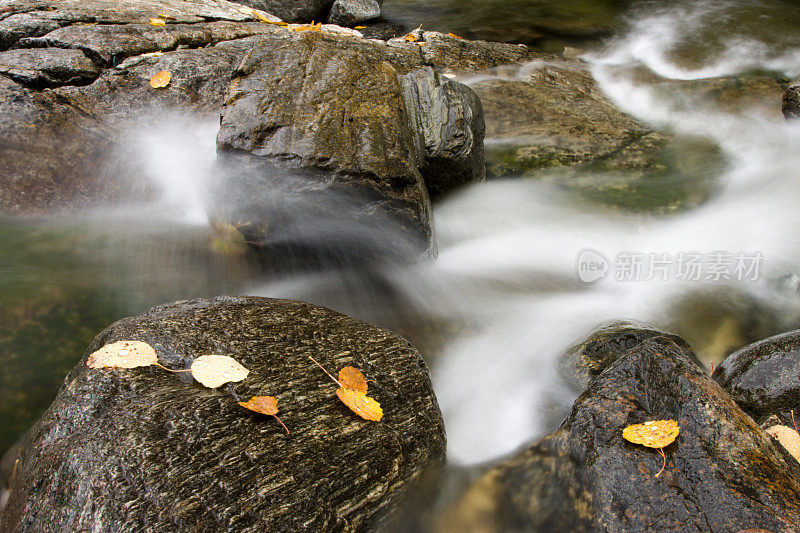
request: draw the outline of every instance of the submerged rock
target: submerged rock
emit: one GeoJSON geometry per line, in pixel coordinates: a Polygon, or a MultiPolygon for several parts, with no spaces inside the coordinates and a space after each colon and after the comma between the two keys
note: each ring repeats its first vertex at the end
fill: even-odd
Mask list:
{"type": "Polygon", "coordinates": [[[676,344],[681,347],[685,355],[700,368],[704,368],[687,342],[679,336],[663,332],[645,325],[624,321],[613,321],[602,326],[594,331],[584,340],[568,349],[559,361],[559,374],[578,393],[582,393],[594,379],[621,357],[647,340],[653,338],[666,341],[668,345],[676,344]]]}
{"type": "Polygon", "coordinates": [[[643,168],[656,166],[658,150],[668,142],[665,137],[655,132],[615,106],[605,97],[584,65],[578,61],[553,60],[535,62],[515,72],[507,73],[501,68],[493,78],[471,84],[483,103],[487,126],[487,141],[493,141],[489,155],[489,174],[495,176],[518,175],[533,170],[564,166],[592,164],[615,157],[614,168],[643,168]]]}
{"type": "Polygon", "coordinates": [[[380,17],[380,4],[375,0],[335,0],[331,6],[330,12],[328,18],[328,23],[344,26],[349,26],[380,17]]]}
{"type": "Polygon", "coordinates": [[[796,411],[795,415],[800,421],[800,331],[793,331],[771,337],[747,346],[727,357],[717,368],[712,377],[727,391],[740,407],[761,424],[771,415],[777,415],[783,424],[792,426],[792,410],[796,411]]]}
{"type": "Polygon", "coordinates": [[[331,311],[299,302],[253,298],[223,297],[175,303],[155,308],[142,315],[117,322],[101,333],[66,379],[57,398],[24,439],[15,473],[11,476],[9,501],[0,518],[0,530],[90,530],[113,531],[160,527],[171,529],[258,531],[310,529],[336,531],[373,529],[395,509],[424,471],[441,464],[444,458],[444,428],[427,369],[419,354],[400,336],[331,311]],[[183,374],[171,374],[155,367],[129,369],[89,369],[85,357],[103,345],[125,339],[145,341],[155,348],[163,365],[175,369],[187,368],[198,355],[213,353],[230,355],[251,371],[246,380],[217,389],[206,389],[183,374]],[[336,385],[307,358],[311,355],[332,372],[351,364],[368,376],[370,395],[382,404],[384,415],[379,423],[362,420],[336,399],[336,385]],[[276,396],[280,416],[292,433],[287,435],[274,419],[245,410],[236,403],[257,395],[276,396]]]}
{"type": "Polygon", "coordinates": [[[794,529],[800,517],[800,464],[753,422],[716,383],[705,376],[690,360],[684,348],[663,337],[654,337],[644,342],[608,367],[575,402],[572,412],[559,429],[528,450],[487,473],[467,493],[443,525],[442,531],[459,531],[462,526],[483,531],[684,531],[688,530],[735,531],[751,528],[785,531],[794,529]],[[665,448],[666,469],[656,478],[663,461],[657,450],[625,442],[621,431],[629,425],[661,419],[674,419],[681,428],[676,441],[665,448]]]}

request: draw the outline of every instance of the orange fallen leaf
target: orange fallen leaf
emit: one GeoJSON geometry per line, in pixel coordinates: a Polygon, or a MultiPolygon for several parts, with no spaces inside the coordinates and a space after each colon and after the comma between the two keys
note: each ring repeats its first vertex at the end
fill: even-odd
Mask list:
{"type": "Polygon", "coordinates": [[[408,42],[416,42],[417,40],[417,36],[412,33],[408,33],[410,34],[405,35],[403,39],[408,42]]]}
{"type": "Polygon", "coordinates": [[[104,346],[90,355],[87,360],[87,366],[94,368],[135,368],[143,366],[149,366],[158,363],[158,358],[154,348],[148,344],[140,341],[119,341],[104,346]]]}
{"type": "Polygon", "coordinates": [[[357,369],[351,366],[346,366],[340,370],[338,377],[342,387],[347,388],[366,393],[368,389],[367,381],[362,373],[357,369]]]}
{"type": "Polygon", "coordinates": [[[277,401],[274,397],[268,396],[255,396],[250,398],[247,402],[237,402],[243,407],[252,411],[263,414],[273,416],[284,428],[289,435],[289,430],[277,415],[278,412],[277,401]]]}
{"type": "Polygon", "coordinates": [[[318,362],[311,355],[307,356],[318,366],[340,387],[336,392],[340,400],[350,409],[364,419],[372,421],[381,421],[383,414],[382,408],[379,403],[372,398],[366,396],[367,387],[367,383],[362,373],[353,367],[347,366],[340,371],[338,380],[332,375],[318,362]]]}
{"type": "Polygon", "coordinates": [[[354,412],[364,419],[372,421],[381,421],[383,412],[379,403],[372,398],[366,396],[365,392],[343,387],[338,389],[336,393],[340,400],[354,412]]]}
{"type": "Polygon", "coordinates": [[[453,33],[448,33],[447,35],[451,37],[459,39],[463,39],[463,38],[453,33]]]}
{"type": "Polygon", "coordinates": [[[675,441],[680,432],[680,428],[675,420],[658,420],[628,426],[623,429],[623,438],[630,442],[652,448],[657,448],[664,460],[664,464],[655,477],[658,477],[663,471],[666,465],[666,457],[662,448],[668,445],[675,441]]]}
{"type": "Polygon", "coordinates": [[[151,18],[150,17],[149,22],[152,26],[165,27],[166,23],[163,19],[157,18],[151,18]]]}
{"type": "Polygon", "coordinates": [[[152,88],[165,88],[170,84],[171,80],[171,76],[170,72],[166,71],[160,71],[151,78],[149,83],[152,88]]]}

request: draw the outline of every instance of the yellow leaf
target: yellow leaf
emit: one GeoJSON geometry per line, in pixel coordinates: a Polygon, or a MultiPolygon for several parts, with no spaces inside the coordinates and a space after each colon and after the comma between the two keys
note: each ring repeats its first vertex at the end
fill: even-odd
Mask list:
{"type": "Polygon", "coordinates": [[[463,38],[457,35],[452,33],[448,33],[447,35],[454,38],[459,39],[463,39],[463,38]]]}
{"type": "Polygon", "coordinates": [[[157,16],[164,19],[171,20],[176,20],[176,18],[172,16],[161,13],[158,13],[157,16]]]}
{"type": "Polygon", "coordinates": [[[250,371],[234,359],[228,356],[220,355],[203,355],[194,360],[191,366],[192,376],[201,384],[209,388],[217,388],[226,383],[231,382],[239,382],[246,378],[250,371]]]}
{"type": "Polygon", "coordinates": [[[355,26],[354,29],[358,30],[365,29],[366,29],[366,26],[355,26]]]}
{"type": "Polygon", "coordinates": [[[241,13],[248,15],[255,16],[255,11],[253,8],[245,7],[239,7],[238,10],[241,13]]]}
{"type": "Polygon", "coordinates": [[[630,442],[652,448],[662,448],[672,443],[678,436],[680,429],[675,420],[659,420],[657,421],[649,421],[642,424],[634,424],[623,429],[623,438],[630,442]]]}
{"type": "Polygon", "coordinates": [[[277,401],[274,397],[268,396],[255,396],[246,402],[237,402],[242,406],[252,411],[268,415],[276,415],[278,412],[277,401]]]}
{"type": "Polygon", "coordinates": [[[289,430],[277,415],[278,412],[277,401],[274,397],[268,396],[255,396],[246,402],[237,402],[243,407],[255,412],[272,416],[281,424],[289,435],[289,430]]]}
{"type": "Polygon", "coordinates": [[[162,88],[166,87],[170,84],[171,80],[171,74],[167,71],[160,71],[151,78],[149,83],[152,88],[162,88]]]}
{"type": "Polygon", "coordinates": [[[157,18],[151,18],[150,17],[149,22],[152,26],[163,27],[167,24],[166,23],[163,19],[157,18]]]}
{"type": "Polygon", "coordinates": [[[148,344],[140,341],[119,341],[114,343],[107,345],[92,353],[87,360],[87,365],[92,368],[104,368],[108,367],[125,368],[133,368],[157,364],[158,358],[154,348],[148,344]]]}
{"type": "Polygon", "coordinates": [[[410,33],[406,35],[403,39],[408,42],[416,42],[417,40],[417,36],[412,33],[410,33]]]}
{"type": "Polygon", "coordinates": [[[372,398],[367,397],[365,393],[360,391],[343,387],[336,390],[336,393],[340,400],[354,412],[364,419],[372,421],[381,421],[383,412],[379,403],[372,398]]]}
{"type": "Polygon", "coordinates": [[[368,389],[368,384],[363,374],[357,369],[351,366],[346,366],[340,370],[338,377],[342,387],[347,388],[366,393],[368,389]]]}

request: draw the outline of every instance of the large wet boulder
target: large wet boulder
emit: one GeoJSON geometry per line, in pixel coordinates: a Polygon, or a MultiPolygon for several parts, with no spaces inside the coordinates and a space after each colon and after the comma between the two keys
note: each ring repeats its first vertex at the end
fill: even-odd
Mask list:
{"type": "Polygon", "coordinates": [[[661,336],[644,342],[608,367],[575,402],[572,412],[559,429],[528,450],[490,471],[468,491],[444,528],[458,532],[460,524],[484,531],[736,531],[753,528],[780,531],[794,530],[800,518],[800,464],[743,412],[722,388],[698,369],[682,347],[661,336]],[[663,461],[657,450],[629,443],[622,438],[622,431],[627,425],[662,419],[676,420],[681,430],[675,442],[665,447],[666,469],[657,477],[663,461]]]}
{"type": "Polygon", "coordinates": [[[559,360],[559,373],[566,383],[578,393],[583,392],[590,383],[617,360],[649,339],[666,340],[669,346],[674,343],[681,347],[686,355],[700,368],[704,368],[687,342],[677,335],[664,332],[646,325],[628,321],[612,321],[601,326],[592,332],[583,340],[569,348],[559,360]]]}
{"type": "Polygon", "coordinates": [[[372,529],[393,512],[424,472],[443,462],[445,445],[444,428],[427,369],[416,350],[395,334],[332,311],[299,302],[253,298],[220,297],[215,299],[187,301],[154,308],[142,315],[117,322],[101,333],[66,379],[55,401],[28,433],[10,482],[10,497],[0,520],[2,531],[80,530],[111,531],[156,528],[203,531],[220,530],[254,531],[311,529],[333,531],[372,529]],[[232,356],[251,371],[246,380],[217,389],[206,389],[183,374],[172,374],[155,367],[98,370],[86,367],[87,354],[107,344],[124,339],[146,341],[156,349],[161,363],[172,369],[184,369],[200,354],[219,353],[232,356]],[[311,355],[332,372],[348,364],[361,369],[370,380],[370,395],[381,403],[385,414],[379,423],[362,420],[336,399],[335,385],[307,356],[311,355]],[[281,418],[292,432],[287,435],[274,419],[249,412],[236,404],[257,394],[277,397],[281,418]]]}
{"type": "Polygon", "coordinates": [[[792,410],[797,411],[796,417],[800,418],[800,331],[793,331],[771,337],[747,346],[727,357],[717,368],[713,374],[714,379],[727,391],[740,407],[761,424],[771,415],[777,415],[785,424],[792,425],[792,410]]]}
{"type": "MultiPolygon", "coordinates": [[[[300,35],[285,33],[260,37],[236,69],[223,111],[217,143],[221,156],[251,155],[265,164],[260,180],[272,180],[276,173],[275,164],[299,177],[305,176],[322,189],[350,190],[364,201],[333,215],[351,220],[367,220],[375,214],[375,204],[381,205],[378,215],[391,214],[405,231],[405,241],[418,241],[420,250],[433,249],[431,214],[428,191],[440,193],[466,183],[481,181],[485,178],[482,143],[483,123],[480,101],[468,87],[442,78],[431,68],[422,68],[419,55],[405,48],[311,32],[300,35]]],[[[247,216],[259,220],[276,216],[267,213],[247,216]]]]}

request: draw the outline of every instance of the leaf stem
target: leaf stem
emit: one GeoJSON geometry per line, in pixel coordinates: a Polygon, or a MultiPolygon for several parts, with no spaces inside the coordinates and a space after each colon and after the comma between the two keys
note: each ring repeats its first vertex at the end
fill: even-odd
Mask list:
{"type": "Polygon", "coordinates": [[[666,465],[666,457],[663,448],[659,448],[658,450],[661,455],[662,455],[663,459],[663,465],[661,469],[655,476],[657,479],[664,470],[666,465]]]}
{"type": "Polygon", "coordinates": [[[290,434],[289,430],[286,426],[277,415],[272,415],[283,427],[286,430],[287,434],[290,434]]]}
{"type": "Polygon", "coordinates": [[[796,433],[798,430],[794,415],[794,411],[792,410],[790,410],[793,423],[796,433]]]}
{"type": "Polygon", "coordinates": [[[332,375],[318,362],[310,355],[307,356],[327,374],[336,384],[338,384],[340,388],[343,388],[343,386],[339,380],[338,380],[332,375]]]}
{"type": "Polygon", "coordinates": [[[157,362],[152,364],[156,366],[157,366],[167,371],[175,373],[190,372],[191,372],[191,369],[177,370],[170,369],[164,366],[157,362]]]}

